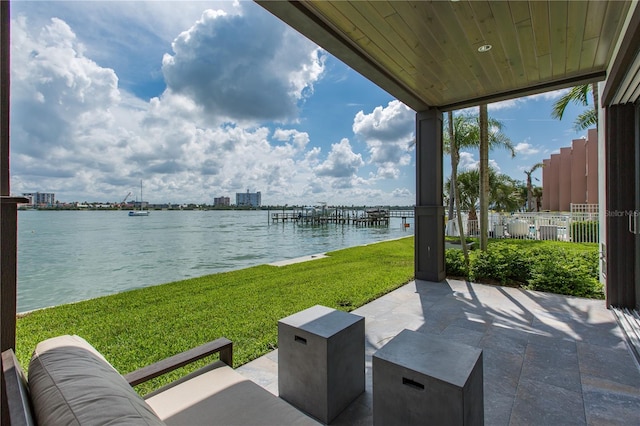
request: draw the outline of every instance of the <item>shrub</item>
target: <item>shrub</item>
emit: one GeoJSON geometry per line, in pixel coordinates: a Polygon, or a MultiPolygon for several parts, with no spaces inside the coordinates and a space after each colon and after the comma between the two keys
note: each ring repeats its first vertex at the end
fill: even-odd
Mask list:
{"type": "Polygon", "coordinates": [[[445,249],[446,272],[448,276],[468,278],[468,273],[465,262],[463,251],[460,249],[445,249]]]}
{"type": "Polygon", "coordinates": [[[598,257],[597,252],[568,252],[564,250],[537,249],[531,264],[531,277],[528,283],[524,288],[528,289],[582,297],[603,298],[603,288],[597,278],[598,264],[598,257]]]}
{"type": "Polygon", "coordinates": [[[603,289],[598,280],[598,258],[597,245],[585,245],[552,241],[530,241],[526,244],[501,241],[491,241],[486,252],[475,250],[470,252],[470,271],[466,273],[463,254],[460,249],[448,249],[445,254],[447,275],[455,277],[462,277],[479,282],[498,282],[504,285],[516,284],[528,289],[582,297],[603,298],[603,289]]]}
{"type": "Polygon", "coordinates": [[[487,279],[499,281],[502,285],[513,282],[525,283],[528,279],[530,274],[528,258],[526,254],[527,250],[523,250],[522,247],[507,243],[498,242],[491,244],[485,252],[478,252],[471,266],[471,273],[472,279],[487,279]]]}

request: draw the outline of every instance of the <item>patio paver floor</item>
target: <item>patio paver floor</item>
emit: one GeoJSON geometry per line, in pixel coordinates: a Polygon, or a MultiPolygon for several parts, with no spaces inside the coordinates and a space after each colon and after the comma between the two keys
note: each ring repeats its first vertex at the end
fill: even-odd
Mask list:
{"type": "MultiPolygon", "coordinates": [[[[485,425],[561,425],[640,424],[640,369],[628,346],[612,312],[606,309],[604,301],[569,297],[553,294],[451,280],[438,283],[416,280],[352,312],[365,317],[365,353],[366,381],[365,392],[333,421],[331,425],[372,425],[371,355],[403,329],[409,329],[429,334],[445,336],[452,340],[483,349],[485,425]]],[[[238,368],[241,373],[277,395],[277,350],[238,368]]]]}

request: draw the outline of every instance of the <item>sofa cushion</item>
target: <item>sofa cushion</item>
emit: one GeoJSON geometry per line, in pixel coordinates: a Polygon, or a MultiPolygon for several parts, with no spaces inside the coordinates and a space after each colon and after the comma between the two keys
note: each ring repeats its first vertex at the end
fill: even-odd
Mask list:
{"type": "Polygon", "coordinates": [[[46,340],[38,344],[30,362],[28,378],[33,410],[38,423],[42,425],[100,425],[104,424],[115,425],[119,424],[136,425],[160,425],[164,424],[146,403],[100,353],[81,337],[65,335],[46,340]]]}
{"type": "Polygon", "coordinates": [[[168,385],[145,397],[147,402],[168,425],[218,425],[231,426],[235,425],[250,426],[279,425],[316,426],[321,424],[292,406],[285,401],[240,374],[222,362],[216,362],[186,377],[168,385]]]}

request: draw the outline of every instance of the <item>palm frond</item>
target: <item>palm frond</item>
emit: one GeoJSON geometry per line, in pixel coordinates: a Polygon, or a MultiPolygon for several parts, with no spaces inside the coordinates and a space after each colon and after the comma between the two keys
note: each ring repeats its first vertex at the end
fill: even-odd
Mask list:
{"type": "MultiPolygon", "coordinates": [[[[544,163],[540,162],[538,163],[537,163],[529,169],[529,175],[534,172],[538,169],[544,167],[544,163]]],[[[527,173],[526,170],[525,173],[527,173]]]]}
{"type": "Polygon", "coordinates": [[[590,108],[577,116],[573,126],[577,130],[584,130],[590,127],[597,126],[598,120],[597,114],[595,110],[590,108]]]}
{"type": "Polygon", "coordinates": [[[581,104],[587,106],[588,104],[588,95],[591,89],[591,85],[585,84],[586,85],[581,85],[571,88],[569,92],[563,96],[554,103],[551,116],[554,118],[561,120],[567,107],[569,103],[574,103],[581,104]]]}

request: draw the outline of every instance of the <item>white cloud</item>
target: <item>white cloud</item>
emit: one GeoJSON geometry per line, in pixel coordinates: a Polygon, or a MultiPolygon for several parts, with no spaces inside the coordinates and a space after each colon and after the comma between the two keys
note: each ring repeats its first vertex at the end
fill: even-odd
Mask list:
{"type": "MultiPolygon", "coordinates": [[[[113,70],[101,67],[83,55],[83,48],[67,24],[55,18],[37,34],[29,34],[27,20],[21,17],[13,21],[11,50],[12,60],[12,138],[18,141],[12,147],[13,153],[48,162],[55,168],[66,168],[70,174],[75,165],[58,161],[66,155],[76,139],[86,139],[103,127],[113,125],[114,118],[111,109],[120,102],[121,97],[118,87],[118,80],[113,70]]],[[[96,140],[96,149],[106,149],[105,145],[96,140]]]]}
{"type": "Polygon", "coordinates": [[[530,97],[524,98],[527,99],[531,99],[536,100],[540,99],[546,101],[555,100],[563,96],[567,93],[568,93],[570,89],[566,88],[568,89],[561,89],[529,96],[530,97]]]}
{"type": "Polygon", "coordinates": [[[203,108],[191,98],[168,91],[146,103],[118,89],[118,79],[113,70],[101,67],[84,55],[82,47],[70,27],[61,20],[53,20],[40,33],[27,25],[26,19],[20,18],[12,24],[13,91],[12,106],[13,189],[26,192],[36,190],[73,194],[86,194],[81,198],[107,197],[120,199],[140,178],[144,179],[149,199],[160,201],[209,200],[214,197],[244,190],[248,187],[277,194],[283,187],[292,194],[304,192],[304,183],[312,174],[311,168],[317,164],[318,151],[312,148],[306,156],[304,151],[309,141],[308,134],[293,129],[276,131],[271,142],[269,129],[264,127],[246,129],[232,124],[208,126],[203,118],[203,108]]]}
{"type": "Polygon", "coordinates": [[[313,85],[322,75],[324,68],[324,59],[320,49],[282,24],[274,26],[275,18],[265,13],[255,13],[255,8],[246,8],[245,15],[229,15],[223,12],[207,10],[193,26],[179,35],[172,44],[173,54],[164,54],[162,69],[169,91],[192,98],[211,122],[231,121],[236,122],[273,120],[290,121],[297,115],[297,102],[313,90],[313,85]]]}
{"type": "Polygon", "coordinates": [[[379,179],[397,179],[399,176],[399,171],[396,167],[386,166],[387,167],[383,166],[379,167],[376,173],[375,177],[379,179]]]}
{"type": "Polygon", "coordinates": [[[531,155],[539,153],[540,151],[539,149],[534,147],[530,144],[526,142],[519,142],[514,148],[516,154],[523,155],[531,155]]]}
{"type": "Polygon", "coordinates": [[[479,160],[476,160],[473,154],[465,151],[461,151],[459,157],[459,161],[458,166],[460,170],[469,170],[476,169],[478,164],[479,164],[479,160]]]}
{"type": "MultiPolygon", "coordinates": [[[[515,109],[519,108],[523,104],[532,101],[541,100],[546,101],[555,100],[559,98],[569,91],[569,89],[561,89],[559,90],[551,91],[519,98],[514,98],[492,103],[487,105],[488,111],[497,111],[515,109]]],[[[475,115],[479,114],[478,106],[473,106],[457,111],[457,113],[463,113],[475,115]]]]}
{"type": "Polygon", "coordinates": [[[332,144],[330,152],[326,160],[315,168],[315,172],[318,176],[322,176],[334,178],[350,179],[354,177],[360,167],[364,165],[361,155],[354,153],[348,139],[344,138],[338,144],[332,144]]]}
{"type": "Polygon", "coordinates": [[[406,139],[413,134],[415,123],[415,113],[409,108],[397,100],[393,100],[388,103],[387,107],[377,106],[370,114],[366,114],[362,111],[358,112],[354,119],[353,129],[354,133],[365,139],[380,141],[396,141],[399,139],[406,139]]]}
{"type": "MultiPolygon", "coordinates": [[[[241,15],[229,12],[206,14],[176,40],[176,49],[165,71],[172,78],[167,89],[156,97],[145,100],[122,88],[117,71],[96,61],[95,44],[85,45],[71,26],[61,19],[50,20],[44,25],[34,25],[21,15],[12,21],[12,189],[15,193],[37,191],[55,192],[60,201],[120,201],[129,190],[136,194],[140,179],[144,179],[145,199],[153,203],[212,202],[213,197],[230,196],[249,189],[262,192],[264,204],[304,204],[320,198],[346,204],[382,203],[391,196],[393,188],[384,191],[372,185],[377,180],[399,178],[401,166],[411,163],[407,145],[413,139],[414,113],[397,101],[360,116],[358,136],[367,134],[368,161],[376,175],[366,180],[358,175],[367,164],[346,138],[333,145],[326,155],[306,131],[262,122],[273,117],[296,124],[298,106],[305,100],[324,71],[321,50],[286,27],[260,21],[275,18],[265,13],[248,24],[241,15]],[[247,51],[240,56],[228,51],[232,46],[247,51]],[[177,66],[185,68],[187,74],[172,74],[177,66]],[[216,45],[228,49],[217,56],[216,45]],[[223,90],[231,90],[235,96],[222,96],[223,90]],[[210,60],[209,68],[198,60],[210,60]]],[[[415,201],[403,191],[393,193],[410,204],[415,201]]]]}
{"type": "Polygon", "coordinates": [[[369,114],[360,111],[356,114],[352,128],[355,135],[366,143],[370,156],[369,162],[378,166],[378,178],[385,179],[397,179],[400,173],[399,167],[409,164],[411,160],[409,147],[414,139],[415,119],[415,113],[399,101],[395,100],[388,103],[386,107],[378,106],[369,114]]]}
{"type": "MultiPolygon", "coordinates": [[[[406,200],[410,199],[413,195],[409,189],[405,188],[397,188],[392,191],[392,196],[397,199],[401,199],[406,200]]],[[[409,205],[416,201],[413,200],[410,203],[404,202],[400,204],[409,204],[409,205]]]]}
{"type": "Polygon", "coordinates": [[[299,131],[292,129],[286,130],[278,128],[274,133],[273,139],[277,141],[286,142],[292,142],[292,143],[296,150],[302,150],[306,147],[310,140],[308,133],[299,131]]]}
{"type": "Polygon", "coordinates": [[[496,111],[508,109],[517,108],[523,101],[524,103],[524,98],[516,98],[514,99],[510,99],[493,103],[487,105],[487,111],[496,111]]]}
{"type": "MultiPolygon", "coordinates": [[[[474,155],[470,152],[462,151],[460,153],[459,170],[463,171],[474,170],[478,170],[480,161],[475,159],[474,155]]],[[[496,171],[496,172],[500,173],[501,169],[496,161],[492,159],[489,159],[489,167],[496,171]]]]}

